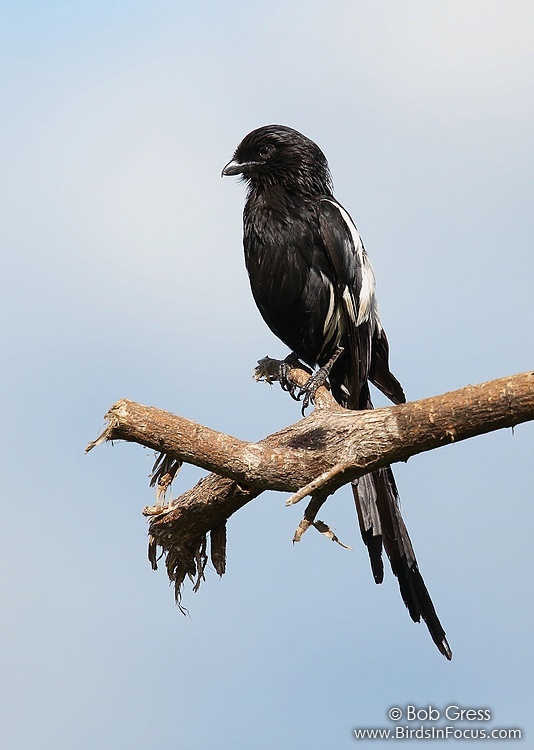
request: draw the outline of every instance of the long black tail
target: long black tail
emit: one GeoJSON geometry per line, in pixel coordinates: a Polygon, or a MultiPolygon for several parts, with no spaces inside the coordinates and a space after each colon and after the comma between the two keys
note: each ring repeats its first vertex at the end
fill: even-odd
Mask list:
{"type": "MultiPolygon", "coordinates": [[[[419,569],[412,545],[400,511],[398,492],[391,467],[387,466],[364,476],[354,481],[352,487],[363,540],[367,547],[375,582],[382,583],[384,573],[382,550],[386,551],[394,574],[397,578],[402,598],[413,620],[419,622],[423,619],[439,651],[448,659],[452,659],[452,652],[419,569]]],[[[330,378],[333,395],[342,406],[351,409],[373,409],[367,379],[366,362],[360,359],[358,368],[353,368],[349,354],[332,371],[330,378]]],[[[369,379],[396,404],[405,402],[405,396],[400,384],[390,371],[388,364],[388,345],[383,330],[375,334],[373,341],[373,356],[370,366],[369,379]]],[[[355,343],[360,347],[354,351],[366,351],[364,340],[355,343]]]]}
{"type": "Polygon", "coordinates": [[[391,467],[388,466],[366,475],[355,481],[352,486],[363,540],[368,549],[373,574],[376,582],[381,583],[383,579],[382,549],[384,548],[390,561],[393,572],[398,580],[402,598],[413,620],[418,623],[422,617],[439,651],[448,659],[452,659],[452,652],[445,636],[445,632],[440,622],[423,579],[419,571],[414,551],[405,525],[400,512],[398,492],[391,467]]]}

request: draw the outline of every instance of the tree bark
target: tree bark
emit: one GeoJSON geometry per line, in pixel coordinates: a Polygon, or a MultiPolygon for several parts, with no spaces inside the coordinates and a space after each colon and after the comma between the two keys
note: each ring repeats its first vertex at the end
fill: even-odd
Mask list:
{"type": "MultiPolygon", "coordinates": [[[[196,579],[195,588],[200,584],[207,559],[206,536],[210,532],[212,561],[219,574],[224,573],[225,548],[224,524],[230,516],[265,490],[279,490],[294,493],[289,502],[295,502],[308,494],[325,499],[340,486],[370,471],[447,444],[534,419],[534,373],[527,372],[410,403],[368,411],[352,411],[341,408],[324,387],[317,391],[314,410],[310,415],[256,443],[248,443],[172,414],[123,399],[113,405],[105,417],[109,423],[103,434],[87,447],[87,451],[104,441],[124,440],[141,444],[180,462],[188,462],[213,472],[166,507],[158,506],[145,509],[145,514],[151,516],[149,556],[155,568],[157,546],[162,547],[166,556],[166,566],[178,600],[185,575],[196,579]]],[[[293,381],[302,386],[310,376],[303,371],[295,369],[289,374],[293,381]]]]}

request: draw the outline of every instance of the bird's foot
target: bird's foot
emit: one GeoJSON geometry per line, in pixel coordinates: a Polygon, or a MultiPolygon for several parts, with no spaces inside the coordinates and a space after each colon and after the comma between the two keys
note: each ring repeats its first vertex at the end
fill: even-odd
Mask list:
{"type": "Polygon", "coordinates": [[[277,360],[266,356],[258,361],[257,367],[255,368],[253,376],[256,381],[265,381],[271,384],[277,380],[280,384],[281,388],[286,391],[296,400],[301,400],[300,387],[291,379],[291,369],[297,369],[304,370],[311,375],[311,370],[301,362],[295,354],[292,353],[283,360],[277,360]]]}
{"type": "Polygon", "coordinates": [[[313,375],[310,378],[304,386],[300,388],[296,396],[298,400],[303,399],[302,410],[302,415],[313,400],[319,387],[324,386],[334,365],[337,361],[344,350],[340,345],[336,350],[328,362],[313,375]]]}
{"type": "Polygon", "coordinates": [[[301,399],[299,386],[291,379],[291,369],[302,369],[312,375],[312,371],[300,361],[294,353],[291,353],[283,360],[279,362],[278,380],[282,389],[288,392],[293,399],[297,401],[301,399]]]}

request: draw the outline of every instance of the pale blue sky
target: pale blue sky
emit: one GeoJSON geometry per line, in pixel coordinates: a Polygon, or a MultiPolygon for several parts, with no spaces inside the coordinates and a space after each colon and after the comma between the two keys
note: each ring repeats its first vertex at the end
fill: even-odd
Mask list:
{"type": "MultiPolygon", "coordinates": [[[[258,357],[286,355],[254,308],[242,259],[241,234],[242,185],[219,175],[241,137],[255,127],[275,121],[297,128],[318,142],[329,159],[338,197],[355,218],[376,271],[382,319],[390,339],[392,367],[412,400],[532,368],[533,329],[534,11],[530,2],[273,1],[265,2],[4,2],[2,5],[1,276],[3,542],[2,546],[2,745],[13,750],[184,748],[188,750],[354,747],[354,727],[391,727],[386,714],[391,705],[490,707],[495,727],[520,727],[532,733],[532,424],[435,451],[396,468],[403,508],[422,570],[454,651],[451,665],[439,655],[423,627],[411,623],[390,574],[381,588],[374,585],[348,490],[338,492],[322,513],[354,551],[345,551],[311,532],[295,548],[290,542],[303,508],[285,509],[282,494],[263,495],[229,522],[228,574],[220,581],[211,570],[199,594],[184,592],[190,618],[181,617],[162,571],[153,574],[146,559],[146,525],[140,510],[154,499],[147,482],[153,455],[134,445],[105,446],[84,457],[83,447],[101,431],[103,414],[120,396],[164,408],[246,439],[256,439],[298,418],[300,407],[276,389],[254,383],[249,375],[258,357]]],[[[199,473],[185,469],[173,493],[187,488],[199,473]]],[[[434,747],[434,743],[404,741],[404,747],[434,747]]]]}

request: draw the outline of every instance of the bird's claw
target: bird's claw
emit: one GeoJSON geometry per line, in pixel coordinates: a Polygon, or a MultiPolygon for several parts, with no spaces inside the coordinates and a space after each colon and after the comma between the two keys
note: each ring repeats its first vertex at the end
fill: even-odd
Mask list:
{"type": "Polygon", "coordinates": [[[297,400],[302,400],[302,407],[301,411],[303,417],[306,410],[315,397],[317,390],[321,387],[325,385],[328,377],[328,371],[325,371],[325,368],[321,368],[313,375],[309,379],[305,385],[300,388],[298,392],[294,397],[297,400]]]}
{"type": "Polygon", "coordinates": [[[263,380],[271,384],[275,381],[278,381],[282,389],[290,394],[295,401],[302,401],[302,416],[314,400],[316,392],[320,387],[325,386],[333,366],[343,351],[343,347],[339,347],[327,363],[313,374],[311,370],[299,360],[295,354],[291,354],[283,360],[277,360],[267,357],[260,359],[253,375],[255,380],[259,381],[263,380]],[[305,385],[300,386],[291,379],[291,372],[292,368],[304,369],[311,375],[305,385]]]}
{"type": "Polygon", "coordinates": [[[320,387],[325,386],[333,366],[337,361],[344,350],[340,345],[336,350],[328,362],[311,376],[305,385],[301,387],[297,396],[297,400],[303,399],[301,414],[304,416],[306,410],[315,397],[316,392],[320,387]]]}
{"type": "Polygon", "coordinates": [[[279,363],[278,381],[279,379],[280,386],[284,391],[288,392],[293,399],[299,400],[299,396],[297,392],[298,387],[292,380],[290,376],[291,366],[285,359],[279,363]]]}
{"type": "Polygon", "coordinates": [[[293,367],[303,367],[302,363],[296,363],[290,356],[284,360],[279,360],[271,358],[267,356],[260,359],[254,371],[253,376],[256,381],[264,381],[270,384],[277,381],[279,382],[282,389],[287,392],[296,400],[298,400],[296,393],[298,386],[293,381],[290,374],[293,367]]]}
{"type": "Polygon", "coordinates": [[[304,370],[311,374],[311,370],[305,365],[292,353],[283,360],[274,359],[267,356],[259,360],[253,374],[255,381],[265,381],[271,384],[277,380],[280,384],[282,390],[287,391],[294,400],[301,400],[299,385],[293,381],[291,377],[291,370],[295,368],[304,370]]]}

